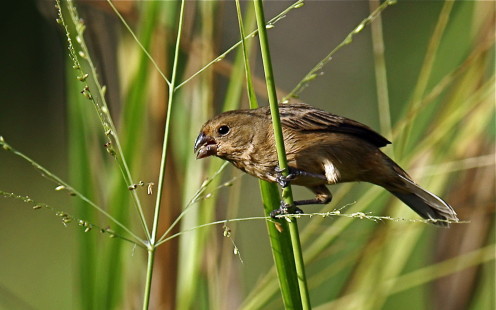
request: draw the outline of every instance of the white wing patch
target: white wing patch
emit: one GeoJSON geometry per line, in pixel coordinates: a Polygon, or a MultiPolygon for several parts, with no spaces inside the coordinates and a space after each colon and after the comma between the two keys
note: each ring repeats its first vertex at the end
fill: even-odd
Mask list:
{"type": "Polygon", "coordinates": [[[325,175],[327,180],[329,183],[329,184],[333,184],[338,182],[340,177],[340,173],[336,167],[334,166],[332,162],[328,160],[324,160],[323,162],[325,171],[325,175]]]}

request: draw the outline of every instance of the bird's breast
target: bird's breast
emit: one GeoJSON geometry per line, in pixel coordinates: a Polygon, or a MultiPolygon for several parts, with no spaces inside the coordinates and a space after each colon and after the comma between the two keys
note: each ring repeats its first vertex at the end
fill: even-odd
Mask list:
{"type": "Polygon", "coordinates": [[[271,165],[268,165],[264,163],[255,162],[251,160],[236,160],[231,162],[234,166],[244,172],[263,180],[271,182],[276,182],[275,170],[275,166],[271,165]]]}

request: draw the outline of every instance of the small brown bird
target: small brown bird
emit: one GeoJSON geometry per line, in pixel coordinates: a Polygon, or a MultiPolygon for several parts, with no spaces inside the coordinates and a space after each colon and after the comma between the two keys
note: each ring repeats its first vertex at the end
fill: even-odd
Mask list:
{"type": "MultiPolygon", "coordinates": [[[[288,176],[284,177],[278,167],[278,159],[274,141],[270,109],[266,107],[256,109],[228,111],[218,115],[204,124],[194,146],[197,159],[213,155],[228,161],[246,173],[270,182],[276,182],[283,186],[290,184],[305,186],[316,195],[314,199],[295,201],[295,205],[324,204],[331,202],[332,196],[326,185],[345,182],[362,181],[368,182],[381,186],[397,197],[424,218],[433,220],[437,225],[448,226],[445,220],[458,221],[457,215],[451,206],[437,196],[423,189],[412,181],[408,174],[378,148],[392,143],[367,126],[353,120],[338,116],[302,103],[279,105],[279,109],[289,170],[288,176]]],[[[283,207],[271,215],[283,214],[287,209],[283,207]]],[[[297,207],[292,209],[301,212],[297,207]]]]}

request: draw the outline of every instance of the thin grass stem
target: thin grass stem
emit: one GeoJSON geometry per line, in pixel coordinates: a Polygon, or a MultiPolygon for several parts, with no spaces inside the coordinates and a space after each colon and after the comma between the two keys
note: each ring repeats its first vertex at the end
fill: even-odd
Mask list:
{"type": "MultiPolygon", "coordinates": [[[[187,204],[183,209],[178,217],[174,221],[167,229],[158,240],[156,244],[158,246],[164,242],[167,236],[174,228],[185,215],[188,211],[190,207],[200,199],[201,195],[205,191],[207,187],[213,180],[216,177],[223,171],[228,164],[226,161],[215,174],[204,182],[187,204]]],[[[220,186],[216,188],[220,188],[224,186],[220,186]]]]}
{"type": "Polygon", "coordinates": [[[241,37],[242,51],[244,63],[246,81],[250,108],[254,109],[258,107],[256,95],[254,90],[252,77],[250,65],[248,55],[246,43],[246,38],[245,34],[243,18],[241,13],[240,2],[239,0],[236,0],[236,6],[238,21],[239,28],[241,37]]]}
{"type": "Polygon", "coordinates": [[[169,86],[171,83],[160,68],[160,66],[159,66],[151,55],[141,43],[134,32],[124,18],[116,8],[111,0],[107,0],[112,9],[121,21],[124,26],[143,52],[148,58],[162,78],[169,86]]]}
{"type": "Polygon", "coordinates": [[[171,113],[174,100],[176,78],[179,60],[179,53],[184,14],[185,0],[181,1],[181,6],[179,16],[177,35],[171,79],[169,85],[169,91],[167,111],[164,134],[162,151],[158,183],[157,192],[151,237],[148,246],[147,274],[146,275],[143,309],[148,310],[149,305],[153,272],[153,266],[156,246],[156,239],[157,235],[160,211],[162,197],[165,177],[167,156],[171,123],[171,113]]]}

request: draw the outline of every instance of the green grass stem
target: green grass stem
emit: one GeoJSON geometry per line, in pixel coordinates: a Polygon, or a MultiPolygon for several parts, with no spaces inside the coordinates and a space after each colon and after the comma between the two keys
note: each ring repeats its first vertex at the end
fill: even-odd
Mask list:
{"type": "MultiPolygon", "coordinates": [[[[266,28],[263,5],[262,0],[254,0],[255,9],[259,35],[259,39],[266,82],[274,132],[274,137],[278,156],[279,166],[284,176],[288,176],[288,167],[280,118],[275,84],[275,80],[272,68],[269,44],[266,28]]],[[[292,306],[303,309],[311,309],[311,305],[306,280],[302,251],[299,238],[297,223],[296,219],[288,221],[290,238],[293,250],[297,279],[301,301],[300,305],[295,304],[292,306]]],[[[282,195],[284,202],[289,205],[294,205],[291,186],[288,186],[283,189],[282,195]]],[[[280,281],[287,281],[287,277],[293,276],[293,273],[279,273],[280,281]]],[[[284,300],[290,299],[288,295],[284,300]]],[[[274,253],[274,257],[280,254],[274,253]]],[[[273,205],[269,208],[274,209],[273,205]]]]}
{"type": "Polygon", "coordinates": [[[111,0],[107,0],[107,1],[116,15],[117,15],[128,32],[131,35],[142,51],[153,65],[155,69],[160,75],[165,82],[169,85],[171,84],[171,83],[164,73],[160,68],[160,67],[156,62],[142,42],[131,28],[124,18],[116,8],[111,0]]]}
{"type": "MultiPolygon", "coordinates": [[[[252,78],[251,68],[249,60],[249,56],[247,43],[242,14],[241,13],[241,9],[239,0],[236,0],[236,8],[238,20],[239,29],[241,38],[242,50],[243,59],[244,65],[244,69],[247,87],[248,96],[250,105],[250,108],[254,109],[258,107],[258,104],[255,91],[254,90],[252,78]]],[[[251,6],[249,6],[247,16],[247,19],[253,18],[252,14],[248,14],[249,13],[254,11],[251,6]]]]}
{"type": "Polygon", "coordinates": [[[148,255],[143,307],[144,310],[148,309],[150,300],[153,271],[153,267],[157,238],[159,218],[166,170],[167,154],[169,142],[169,136],[171,124],[172,107],[174,102],[175,86],[177,74],[180,52],[180,46],[183,22],[185,1],[183,0],[181,4],[176,41],[172,71],[169,87],[167,111],[164,133],[160,166],[154,214],[151,235],[148,246],[148,255]]]}
{"type": "MultiPolygon", "coordinates": [[[[382,19],[381,14],[376,14],[375,21],[371,23],[372,44],[374,57],[374,63],[376,82],[379,121],[380,125],[380,132],[386,137],[390,139],[392,136],[392,130],[388,89],[386,64],[385,57],[385,50],[382,25],[382,19]]],[[[379,9],[380,3],[378,0],[370,0],[369,3],[373,14],[379,9]]],[[[395,154],[390,148],[389,155],[395,154]]]]}

